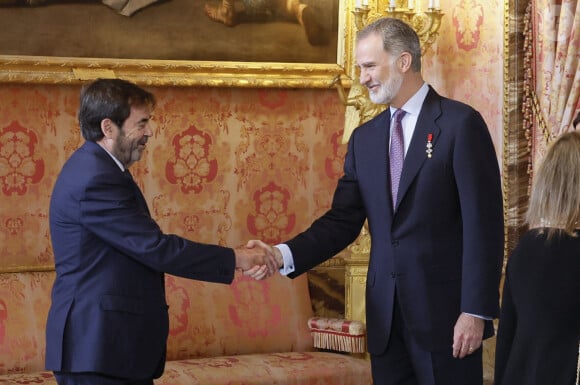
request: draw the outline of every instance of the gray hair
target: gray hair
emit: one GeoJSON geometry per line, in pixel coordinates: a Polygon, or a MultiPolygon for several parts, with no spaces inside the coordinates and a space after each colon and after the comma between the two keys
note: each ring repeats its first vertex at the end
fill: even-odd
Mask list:
{"type": "Polygon", "coordinates": [[[377,34],[382,37],[383,47],[386,52],[392,55],[398,55],[404,52],[408,52],[412,58],[411,69],[415,72],[421,72],[421,49],[419,37],[412,27],[399,19],[385,17],[387,18],[381,18],[373,22],[358,32],[356,38],[357,42],[373,34],[377,34]]]}

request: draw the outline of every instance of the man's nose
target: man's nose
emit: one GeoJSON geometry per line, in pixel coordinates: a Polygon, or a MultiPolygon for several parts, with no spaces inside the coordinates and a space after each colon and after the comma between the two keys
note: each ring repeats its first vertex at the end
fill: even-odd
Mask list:
{"type": "Polygon", "coordinates": [[[364,69],[362,68],[360,69],[359,80],[360,84],[364,84],[363,85],[368,82],[369,78],[368,72],[364,69]]]}

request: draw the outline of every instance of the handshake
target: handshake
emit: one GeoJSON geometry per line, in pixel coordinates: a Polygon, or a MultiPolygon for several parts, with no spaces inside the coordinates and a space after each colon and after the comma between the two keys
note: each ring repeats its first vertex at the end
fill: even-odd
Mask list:
{"type": "Polygon", "coordinates": [[[249,276],[257,280],[262,280],[275,274],[283,265],[283,260],[282,255],[279,249],[269,245],[259,240],[250,240],[245,246],[239,247],[234,249],[236,265],[236,268],[242,271],[244,275],[249,276]]]}

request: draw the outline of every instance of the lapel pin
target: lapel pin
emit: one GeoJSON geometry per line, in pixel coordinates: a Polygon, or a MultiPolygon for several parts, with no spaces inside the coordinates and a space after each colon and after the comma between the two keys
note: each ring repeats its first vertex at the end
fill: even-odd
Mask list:
{"type": "Polygon", "coordinates": [[[432,157],[433,149],[432,138],[433,140],[433,134],[431,133],[430,132],[427,136],[427,140],[426,149],[427,157],[430,158],[432,157]]]}

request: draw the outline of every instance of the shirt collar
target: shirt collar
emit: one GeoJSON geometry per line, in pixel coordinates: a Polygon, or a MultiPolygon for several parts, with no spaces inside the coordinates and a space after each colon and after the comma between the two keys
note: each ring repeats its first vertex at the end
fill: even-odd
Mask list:
{"type": "MultiPolygon", "coordinates": [[[[417,117],[421,109],[424,101],[429,91],[428,85],[424,82],[422,86],[419,89],[401,108],[408,114],[416,115],[417,117]]],[[[393,107],[390,107],[391,117],[397,109],[393,107]]]]}
{"type": "Polygon", "coordinates": [[[121,170],[123,173],[125,170],[125,168],[121,162],[112,154],[103,146],[101,144],[101,146],[106,152],[114,161],[121,170]]]}

